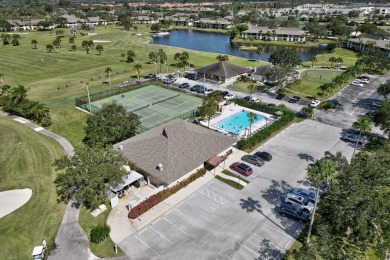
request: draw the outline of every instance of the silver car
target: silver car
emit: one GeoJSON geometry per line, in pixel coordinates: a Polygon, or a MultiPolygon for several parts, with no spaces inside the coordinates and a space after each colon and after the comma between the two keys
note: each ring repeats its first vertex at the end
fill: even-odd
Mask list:
{"type": "Polygon", "coordinates": [[[264,165],[264,159],[263,161],[260,157],[253,155],[244,155],[241,159],[242,161],[255,165],[255,166],[259,166],[259,167],[264,165]]]}
{"type": "Polygon", "coordinates": [[[290,193],[288,193],[285,198],[285,202],[288,204],[294,205],[298,207],[304,211],[308,211],[308,212],[312,213],[314,208],[314,204],[310,202],[305,198],[296,194],[290,193]]]}
{"type": "MultiPolygon", "coordinates": [[[[291,190],[290,193],[296,194],[305,198],[310,202],[314,204],[315,202],[315,193],[309,190],[302,188],[295,188],[291,190]]],[[[320,198],[318,198],[318,203],[320,200],[320,198]]]]}

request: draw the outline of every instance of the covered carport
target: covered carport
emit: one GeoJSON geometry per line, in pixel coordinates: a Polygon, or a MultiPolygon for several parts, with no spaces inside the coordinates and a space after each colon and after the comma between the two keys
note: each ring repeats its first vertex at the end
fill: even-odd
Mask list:
{"type": "Polygon", "coordinates": [[[118,195],[117,197],[118,192],[128,189],[131,185],[138,182],[138,183],[142,183],[143,179],[144,181],[144,176],[137,172],[133,170],[131,170],[131,172],[130,170],[124,179],[123,177],[123,182],[121,183],[115,183],[109,186],[112,193],[113,194],[109,195],[111,203],[111,206],[114,207],[118,204],[118,195]]]}
{"type": "Polygon", "coordinates": [[[215,156],[211,158],[204,163],[204,167],[209,171],[214,170],[214,176],[215,174],[216,169],[223,161],[223,170],[225,167],[225,158],[220,156],[215,156]]]}

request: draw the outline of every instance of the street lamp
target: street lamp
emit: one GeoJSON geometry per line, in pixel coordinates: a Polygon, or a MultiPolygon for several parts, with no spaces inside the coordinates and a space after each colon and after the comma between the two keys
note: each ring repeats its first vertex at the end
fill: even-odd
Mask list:
{"type": "Polygon", "coordinates": [[[88,82],[86,83],[87,87],[87,92],[88,98],[89,108],[89,112],[92,113],[91,108],[91,104],[89,90],[89,83],[88,82]]]}

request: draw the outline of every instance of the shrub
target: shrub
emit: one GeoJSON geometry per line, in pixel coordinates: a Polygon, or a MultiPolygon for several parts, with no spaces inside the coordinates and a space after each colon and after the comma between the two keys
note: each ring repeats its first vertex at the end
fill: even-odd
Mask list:
{"type": "Polygon", "coordinates": [[[335,109],[336,107],[337,106],[333,103],[329,101],[325,101],[321,106],[322,108],[326,110],[335,109]]]}
{"type": "Polygon", "coordinates": [[[107,237],[109,236],[109,232],[111,231],[110,226],[109,226],[105,224],[103,225],[99,225],[92,229],[91,232],[90,237],[91,242],[97,244],[101,242],[107,237]]]}
{"type": "Polygon", "coordinates": [[[206,169],[202,168],[184,180],[171,187],[167,188],[148,198],[133,208],[132,208],[128,214],[128,218],[135,219],[143,214],[158,204],[188,185],[192,182],[201,177],[205,175],[206,171],[206,169]]]}
{"type": "MultiPolygon", "coordinates": [[[[293,121],[295,117],[295,113],[291,111],[286,109],[281,117],[276,121],[270,125],[264,128],[249,138],[247,139],[243,139],[237,142],[238,149],[245,150],[250,149],[256,146],[271,136],[275,132],[281,129],[293,121]]],[[[266,113],[273,114],[280,109],[272,107],[260,103],[248,102],[244,100],[235,100],[237,104],[246,107],[266,113]]]]}

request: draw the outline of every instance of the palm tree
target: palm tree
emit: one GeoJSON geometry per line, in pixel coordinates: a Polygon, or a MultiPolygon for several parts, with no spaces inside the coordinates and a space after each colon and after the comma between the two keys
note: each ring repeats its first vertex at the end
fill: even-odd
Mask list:
{"type": "Polygon", "coordinates": [[[72,44],[76,43],[75,42],[75,37],[70,37],[69,39],[69,43],[72,44]]]}
{"type": "Polygon", "coordinates": [[[214,93],[212,93],[204,98],[202,104],[203,105],[199,107],[199,113],[203,116],[207,116],[208,118],[208,127],[210,126],[210,122],[211,116],[213,116],[218,110],[218,103],[221,99],[221,95],[220,95],[216,92],[214,93]]]}
{"type": "Polygon", "coordinates": [[[175,62],[176,60],[177,62],[176,66],[179,67],[180,60],[181,54],[182,53],[175,53],[174,58],[175,62]]]}
{"type": "Polygon", "coordinates": [[[162,71],[162,65],[166,63],[167,59],[167,56],[164,50],[163,49],[159,49],[157,54],[157,58],[158,62],[160,65],[160,74],[162,71]]]}
{"type": "Polygon", "coordinates": [[[329,91],[329,87],[326,83],[321,85],[316,89],[318,89],[322,91],[322,102],[324,99],[325,95],[325,91],[329,91]]]}
{"type": "Polygon", "coordinates": [[[24,85],[20,85],[17,87],[12,88],[10,93],[11,99],[15,105],[16,104],[22,103],[27,99],[27,95],[28,89],[23,86],[24,85]]]}
{"type": "Polygon", "coordinates": [[[314,66],[314,64],[318,62],[318,60],[316,56],[313,56],[310,60],[310,61],[312,64],[312,69],[314,66]]]}
{"type": "Polygon", "coordinates": [[[30,107],[30,111],[29,111],[35,118],[38,122],[41,122],[44,118],[48,116],[49,112],[49,108],[44,104],[37,101],[34,101],[33,105],[30,107]]]}
{"type": "Polygon", "coordinates": [[[260,63],[260,57],[263,52],[264,52],[264,48],[260,46],[258,46],[256,50],[256,52],[259,56],[258,60],[260,63]]]}
{"type": "Polygon", "coordinates": [[[257,114],[256,114],[252,112],[251,112],[247,114],[248,120],[250,124],[249,133],[249,137],[251,134],[251,129],[252,125],[255,121],[257,118],[257,114]]]}
{"type": "Polygon", "coordinates": [[[150,62],[151,64],[155,64],[155,71],[157,75],[157,70],[158,56],[156,52],[150,52],[148,56],[149,56],[150,62]]]}
{"type": "Polygon", "coordinates": [[[77,46],[76,45],[72,45],[71,48],[72,51],[76,52],[77,50],[77,46]]]}
{"type": "Polygon", "coordinates": [[[141,63],[137,62],[133,65],[133,69],[137,70],[137,76],[139,80],[140,77],[140,71],[143,67],[141,63]]]}
{"type": "Polygon", "coordinates": [[[110,76],[112,72],[112,71],[111,67],[107,67],[105,70],[106,75],[107,73],[108,79],[108,84],[111,85],[110,82],[110,76]]]}
{"type": "Polygon", "coordinates": [[[353,123],[352,127],[355,129],[359,130],[359,133],[358,138],[356,142],[352,157],[353,158],[355,154],[356,150],[360,140],[362,133],[366,131],[371,131],[372,127],[372,122],[370,118],[366,116],[364,116],[360,118],[355,122],[353,123]]]}
{"type": "Polygon", "coordinates": [[[37,48],[38,41],[36,39],[32,39],[34,40],[31,40],[31,44],[34,45],[34,49],[38,49],[37,48]]]}
{"type": "Polygon", "coordinates": [[[339,68],[342,63],[343,63],[343,59],[341,57],[337,57],[339,58],[336,58],[336,62],[338,65],[339,68]]]}
{"type": "Polygon", "coordinates": [[[103,50],[103,46],[99,44],[99,45],[96,46],[96,50],[100,53],[98,54],[101,55],[101,53],[103,50]]]}
{"type": "Polygon", "coordinates": [[[127,55],[127,62],[130,63],[134,61],[134,59],[136,56],[135,52],[132,50],[128,50],[127,55]]]}
{"type": "Polygon", "coordinates": [[[332,57],[329,58],[329,62],[331,62],[331,66],[333,69],[333,63],[338,61],[337,60],[336,58],[332,56],[332,57]]]}
{"type": "Polygon", "coordinates": [[[318,160],[314,163],[310,164],[307,169],[308,173],[308,178],[313,182],[316,187],[316,191],[314,207],[312,214],[306,241],[306,245],[309,245],[310,241],[311,232],[314,221],[318,200],[320,189],[321,184],[325,182],[330,182],[334,178],[337,173],[336,163],[328,159],[323,158],[323,159],[318,160]]]}
{"type": "Polygon", "coordinates": [[[275,29],[274,31],[273,29],[271,34],[274,42],[276,39],[275,40],[276,36],[277,35],[275,29]]]}

